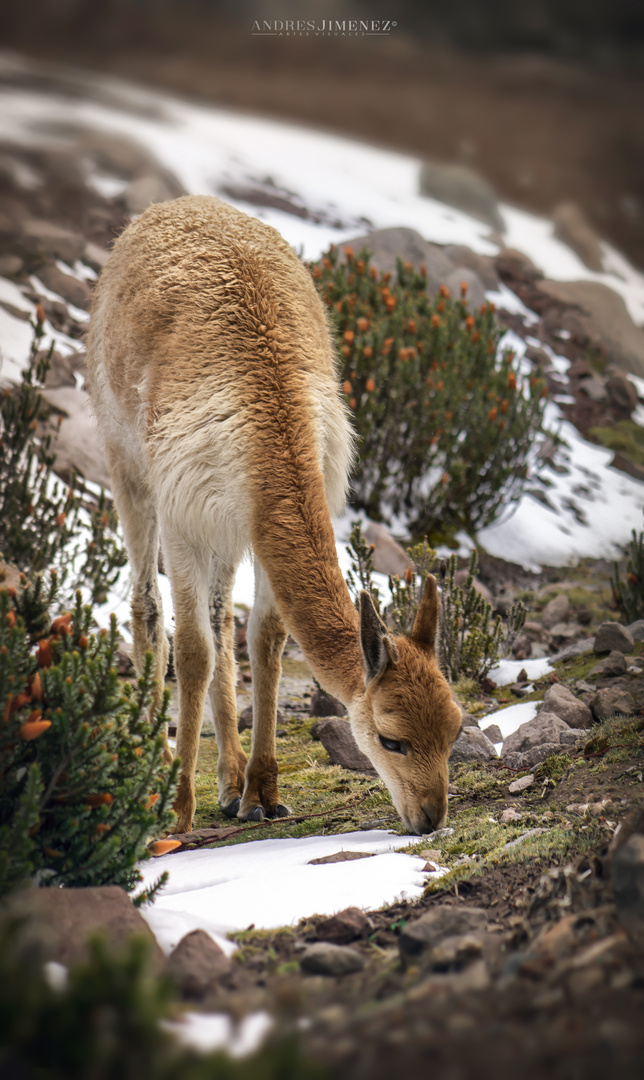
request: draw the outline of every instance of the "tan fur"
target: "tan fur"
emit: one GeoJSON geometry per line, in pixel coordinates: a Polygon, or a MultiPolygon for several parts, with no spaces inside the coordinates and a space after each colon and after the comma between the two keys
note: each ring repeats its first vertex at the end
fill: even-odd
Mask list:
{"type": "Polygon", "coordinates": [[[244,817],[283,813],[277,789],[275,718],[282,652],[287,630],[298,640],[320,684],[347,705],[354,733],[388,786],[407,826],[422,831],[445,820],[447,757],[461,722],[426,638],[435,622],[435,597],[425,596],[425,633],[394,642],[367,613],[362,629],[338,565],[331,516],[342,512],[353,454],[353,437],[337,384],[331,335],[323,307],[307,270],[275,230],[211,197],[188,197],[150,207],[118,240],[95,291],[88,342],[88,360],[95,411],[105,439],[115,500],[120,514],[133,571],[133,629],[138,667],[147,648],[152,648],[160,681],[168,657],[156,572],[159,541],[172,587],[176,618],[175,661],[179,691],[178,752],[183,762],[177,804],[179,830],[189,829],[194,811],[194,775],[205,696],[210,686],[219,750],[219,800],[228,813],[244,817]],[[237,735],[231,592],[236,566],[250,548],[256,561],[256,598],[248,632],[254,687],[253,749],[248,766],[237,735]],[[406,740],[407,756],[384,751],[377,736],[406,740]],[[381,649],[383,660],[365,681],[365,657],[381,649]]]}

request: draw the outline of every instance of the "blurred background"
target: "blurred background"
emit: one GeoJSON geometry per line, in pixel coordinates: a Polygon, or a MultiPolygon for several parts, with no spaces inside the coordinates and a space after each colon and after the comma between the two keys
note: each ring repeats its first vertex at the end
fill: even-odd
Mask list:
{"type": "Polygon", "coordinates": [[[502,200],[549,216],[560,203],[576,203],[596,229],[640,267],[644,266],[644,127],[642,123],[642,84],[644,72],[644,5],[630,0],[461,0],[459,4],[423,4],[405,0],[109,0],[34,0],[28,5],[4,5],[0,17],[0,38],[4,47],[39,59],[113,73],[210,103],[303,123],[418,155],[466,165],[488,179],[502,200]],[[328,21],[381,20],[387,31],[372,35],[328,31],[328,21]],[[312,20],[319,31],[275,29],[287,20],[312,20]],[[253,34],[254,20],[270,23],[271,33],[253,34]]]}

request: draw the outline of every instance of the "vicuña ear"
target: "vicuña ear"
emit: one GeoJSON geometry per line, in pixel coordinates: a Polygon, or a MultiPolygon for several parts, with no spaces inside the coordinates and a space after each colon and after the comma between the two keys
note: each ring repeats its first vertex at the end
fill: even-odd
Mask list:
{"type": "Polygon", "coordinates": [[[390,663],[397,663],[399,658],[396,646],[385,625],[380,618],[376,611],[370,596],[366,591],[361,591],[360,596],[360,641],[365,667],[365,679],[366,685],[381,677],[390,663]]]}
{"type": "Polygon", "coordinates": [[[433,653],[435,649],[435,644],[438,626],[438,591],[435,576],[428,575],[425,586],[415,619],[410,639],[422,650],[429,653],[433,653]]]}

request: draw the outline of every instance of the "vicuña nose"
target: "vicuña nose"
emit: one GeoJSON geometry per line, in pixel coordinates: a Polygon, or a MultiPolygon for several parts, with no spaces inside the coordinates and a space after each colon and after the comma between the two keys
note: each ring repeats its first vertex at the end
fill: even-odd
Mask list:
{"type": "Polygon", "coordinates": [[[444,827],[447,819],[447,804],[442,802],[439,804],[424,804],[422,808],[424,814],[432,830],[436,830],[444,827]]]}

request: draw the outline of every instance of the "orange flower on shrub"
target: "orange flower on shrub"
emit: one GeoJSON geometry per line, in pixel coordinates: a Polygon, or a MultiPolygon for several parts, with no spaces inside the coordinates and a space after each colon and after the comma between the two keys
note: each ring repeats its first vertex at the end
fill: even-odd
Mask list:
{"type": "Polygon", "coordinates": [[[365,264],[363,260],[358,260],[356,263],[356,270],[359,275],[363,274],[365,269],[365,264]]]}
{"type": "Polygon", "coordinates": [[[349,381],[345,381],[343,385],[343,390],[346,395],[349,395],[352,391],[352,385],[349,381]]]}
{"type": "Polygon", "coordinates": [[[466,318],[466,327],[470,330],[472,330],[474,326],[474,319],[471,315],[466,318]]]}
{"type": "Polygon", "coordinates": [[[43,639],[39,641],[38,649],[36,655],[36,660],[39,667],[43,668],[47,668],[51,666],[53,662],[53,658],[51,648],[51,643],[49,639],[43,639]]]}
{"type": "Polygon", "coordinates": [[[493,422],[496,418],[498,413],[498,410],[496,406],[489,410],[488,419],[493,422]]]}
{"type": "Polygon", "coordinates": [[[359,330],[363,332],[367,330],[369,325],[369,322],[367,318],[361,315],[357,320],[356,324],[359,330]]]}
{"type": "Polygon", "coordinates": [[[514,371],[510,371],[508,375],[508,386],[511,390],[515,390],[517,384],[516,375],[514,371]]]}
{"type": "Polygon", "coordinates": [[[439,287],[439,295],[445,299],[449,298],[450,294],[450,289],[444,284],[439,287]]]}
{"type": "Polygon", "coordinates": [[[509,404],[507,399],[503,399],[501,402],[500,406],[501,410],[502,413],[506,413],[508,409],[509,404]]]}
{"type": "Polygon", "coordinates": [[[353,410],[357,409],[356,408],[356,400],[353,396],[349,401],[349,407],[353,410]]]}
{"type": "Polygon", "coordinates": [[[47,720],[36,720],[34,721],[28,721],[21,725],[19,734],[21,739],[25,741],[31,741],[47,730],[51,727],[51,721],[47,720]]]}
{"type": "Polygon", "coordinates": [[[464,298],[467,296],[468,290],[468,283],[465,281],[461,281],[460,285],[460,289],[461,297],[464,298]]]}
{"type": "Polygon", "coordinates": [[[370,393],[375,390],[375,382],[373,378],[369,378],[365,385],[366,391],[370,393]]]}
{"type": "Polygon", "coordinates": [[[85,802],[88,807],[95,808],[104,805],[111,805],[113,802],[113,796],[109,793],[101,793],[87,796],[85,802]]]}
{"type": "Polygon", "coordinates": [[[354,338],[354,332],[349,329],[344,332],[344,337],[345,341],[349,343],[353,342],[354,338]]]}
{"type": "Polygon", "coordinates": [[[372,346],[368,345],[364,347],[363,351],[363,355],[366,359],[370,359],[373,355],[373,351],[372,346]]]}
{"type": "Polygon", "coordinates": [[[156,841],[149,846],[149,850],[153,856],[157,857],[164,855],[181,847],[181,841],[168,839],[166,840],[160,840],[156,841]]]}
{"type": "Polygon", "coordinates": [[[439,328],[441,324],[440,318],[437,314],[433,314],[431,319],[431,323],[433,328],[439,328]]]}

